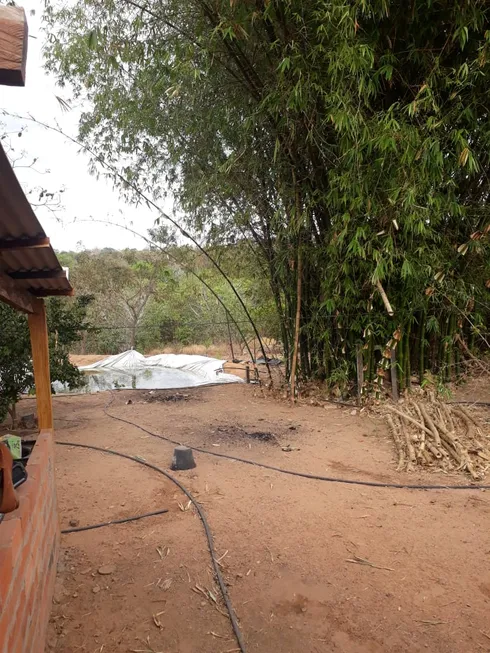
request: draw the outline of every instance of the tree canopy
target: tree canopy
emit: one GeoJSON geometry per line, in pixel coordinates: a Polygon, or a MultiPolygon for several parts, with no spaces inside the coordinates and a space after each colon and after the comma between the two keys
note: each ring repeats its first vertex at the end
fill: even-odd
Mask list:
{"type": "MultiPolygon", "coordinates": [[[[242,351],[245,345],[234,321],[238,323],[246,339],[253,338],[252,328],[244,320],[237,301],[228,285],[205,257],[191,248],[174,245],[164,253],[159,250],[97,250],[78,252],[60,252],[59,257],[63,264],[70,266],[70,278],[79,293],[93,292],[93,300],[88,308],[88,318],[91,325],[74,351],[81,353],[118,353],[132,347],[144,353],[171,345],[177,346],[196,345],[224,345],[227,350],[230,338],[242,351]],[[229,315],[204,283],[209,284],[228,309],[229,315]],[[133,301],[137,303],[137,315],[131,308],[133,301]]],[[[247,248],[240,244],[214,248],[213,253],[225,271],[229,273],[233,283],[248,305],[250,312],[262,335],[276,339],[278,335],[277,318],[267,281],[247,255],[247,248]]],[[[154,232],[155,243],[161,242],[162,234],[154,232]]]]}
{"type": "Polygon", "coordinates": [[[358,347],[365,348],[368,376],[372,381],[394,347],[398,347],[402,383],[409,383],[413,369],[441,371],[447,378],[458,364],[459,341],[470,346],[484,334],[488,320],[488,288],[490,277],[488,199],[489,190],[490,100],[490,5],[479,0],[458,3],[445,0],[299,0],[251,2],[192,0],[183,4],[174,0],[78,0],[70,4],[47,0],[47,66],[87,107],[80,120],[80,138],[98,160],[110,166],[122,191],[135,202],[145,193],[157,202],[169,191],[174,195],[184,228],[210,244],[243,241],[266,274],[279,317],[287,362],[304,376],[353,377],[358,347]]]}
{"type": "MultiPolygon", "coordinates": [[[[31,355],[31,346],[27,319],[25,315],[0,302],[0,423],[10,410],[13,422],[15,419],[15,406],[21,394],[30,392],[34,387],[34,380],[31,355]]],[[[46,302],[49,339],[50,367],[51,381],[65,383],[70,388],[78,388],[84,385],[83,374],[69,360],[70,347],[81,339],[88,326],[86,319],[88,306],[91,301],[91,296],[81,296],[72,301],[68,301],[57,298],[49,298],[46,302]]]]}

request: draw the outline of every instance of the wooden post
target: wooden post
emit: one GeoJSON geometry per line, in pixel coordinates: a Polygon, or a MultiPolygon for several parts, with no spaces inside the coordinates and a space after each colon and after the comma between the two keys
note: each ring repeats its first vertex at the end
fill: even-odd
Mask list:
{"type": "Polygon", "coordinates": [[[229,319],[229,315],[226,311],[226,316],[228,333],[229,339],[230,349],[232,361],[233,362],[235,361],[235,357],[234,354],[232,337],[229,319]]]}
{"type": "Polygon", "coordinates": [[[358,401],[358,405],[361,405],[362,396],[364,380],[364,372],[363,357],[362,346],[358,344],[356,355],[357,377],[357,387],[358,401]]]}
{"type": "Polygon", "coordinates": [[[37,311],[28,315],[34,373],[39,429],[53,429],[53,422],[49,360],[48,333],[47,329],[46,312],[44,302],[40,300],[39,307],[37,311]]]}
{"type": "Polygon", "coordinates": [[[392,397],[393,401],[398,401],[399,396],[398,393],[397,367],[396,356],[396,347],[391,347],[391,377],[392,393],[392,397]]]}

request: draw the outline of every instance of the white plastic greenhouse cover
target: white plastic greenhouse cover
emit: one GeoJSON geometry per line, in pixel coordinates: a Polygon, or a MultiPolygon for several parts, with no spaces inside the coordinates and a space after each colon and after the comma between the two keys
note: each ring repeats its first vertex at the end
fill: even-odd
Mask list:
{"type": "Polygon", "coordinates": [[[81,370],[95,370],[111,372],[120,372],[133,375],[146,370],[160,371],[164,374],[158,374],[160,388],[173,388],[204,385],[212,383],[235,383],[244,381],[239,377],[231,374],[224,373],[223,366],[226,361],[197,355],[171,354],[163,354],[147,357],[134,350],[129,350],[102,360],[87,366],[80,367],[81,370]]]}

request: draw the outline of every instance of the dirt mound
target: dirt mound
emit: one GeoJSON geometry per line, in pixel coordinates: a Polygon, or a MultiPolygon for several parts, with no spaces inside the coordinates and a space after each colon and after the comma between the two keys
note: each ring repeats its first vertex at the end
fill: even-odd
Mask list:
{"type": "Polygon", "coordinates": [[[215,432],[220,435],[225,436],[226,440],[230,439],[233,440],[242,440],[246,438],[274,444],[278,444],[276,436],[273,433],[265,431],[248,431],[240,427],[229,425],[218,426],[215,432]]]}

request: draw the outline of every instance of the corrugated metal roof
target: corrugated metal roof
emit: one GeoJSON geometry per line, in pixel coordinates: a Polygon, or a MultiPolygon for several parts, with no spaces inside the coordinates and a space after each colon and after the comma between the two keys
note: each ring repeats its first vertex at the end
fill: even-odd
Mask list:
{"type": "Polygon", "coordinates": [[[53,249],[47,240],[47,235],[35,215],[16,177],[3,148],[0,143],[0,271],[10,276],[19,288],[31,290],[32,294],[43,296],[72,293],[72,288],[61,266],[53,249]]]}

